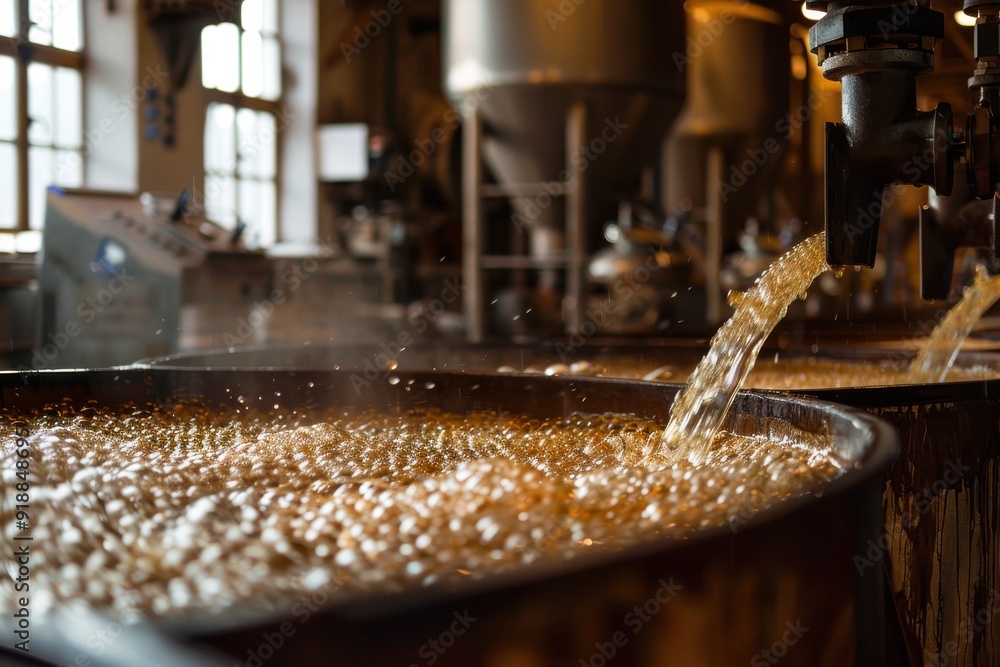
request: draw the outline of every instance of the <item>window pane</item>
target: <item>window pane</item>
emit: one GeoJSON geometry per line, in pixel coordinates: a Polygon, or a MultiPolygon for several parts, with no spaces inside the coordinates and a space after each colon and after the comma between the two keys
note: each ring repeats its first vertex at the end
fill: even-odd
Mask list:
{"type": "Polygon", "coordinates": [[[252,241],[251,245],[268,246],[274,243],[276,239],[276,227],[275,220],[276,214],[275,187],[273,182],[249,180],[239,181],[239,199],[240,219],[248,225],[247,233],[248,241],[252,241]]]}
{"type": "Polygon", "coordinates": [[[29,142],[36,144],[48,144],[52,142],[54,137],[53,128],[54,124],[53,113],[53,67],[37,63],[31,63],[28,68],[28,102],[30,122],[29,129],[29,142]]]}
{"type": "Polygon", "coordinates": [[[242,28],[246,31],[261,32],[263,24],[263,11],[264,9],[262,0],[244,0],[241,11],[241,22],[242,28]]]}
{"type": "Polygon", "coordinates": [[[17,226],[17,183],[16,150],[14,144],[0,143],[0,174],[4,175],[0,179],[0,228],[12,228],[17,226]]]}
{"type": "Polygon", "coordinates": [[[247,227],[245,234],[246,239],[249,245],[259,245],[259,195],[258,182],[251,180],[241,180],[238,184],[239,217],[242,222],[246,223],[247,227]]]}
{"type": "Polygon", "coordinates": [[[255,162],[261,143],[257,133],[257,112],[244,108],[237,112],[237,123],[238,171],[241,176],[249,176],[255,173],[255,162]]]}
{"type": "Polygon", "coordinates": [[[276,187],[273,181],[259,183],[260,191],[260,217],[259,222],[260,246],[272,246],[277,240],[277,206],[276,187]]]}
{"type": "Polygon", "coordinates": [[[255,32],[244,32],[242,36],[242,78],[243,94],[252,97],[260,97],[263,91],[263,49],[261,35],[255,32]]]}
{"type": "Polygon", "coordinates": [[[204,87],[217,89],[226,92],[237,92],[239,85],[240,72],[239,59],[239,28],[230,22],[207,27],[202,30],[202,74],[204,87]]]}
{"type": "Polygon", "coordinates": [[[0,35],[11,36],[16,36],[17,32],[17,27],[15,7],[16,3],[15,0],[2,0],[0,3],[0,35]]]}
{"type": "Polygon", "coordinates": [[[271,113],[262,112],[258,113],[258,132],[261,139],[261,148],[257,151],[256,167],[256,175],[261,178],[273,180],[276,176],[277,149],[278,137],[275,118],[271,113]]]}
{"type": "Polygon", "coordinates": [[[235,123],[236,114],[233,106],[215,103],[209,106],[207,114],[205,133],[205,170],[211,172],[224,172],[231,173],[236,170],[235,123]]]}
{"type": "Polygon", "coordinates": [[[46,190],[53,180],[52,149],[40,147],[31,147],[29,153],[29,226],[33,229],[42,229],[45,213],[46,190]]]}
{"type": "Polygon", "coordinates": [[[51,0],[29,0],[29,13],[32,24],[29,29],[29,40],[39,44],[52,45],[52,38],[53,4],[51,0]]]}
{"type": "Polygon", "coordinates": [[[218,175],[206,175],[205,208],[206,217],[226,227],[231,228],[235,227],[236,191],[235,179],[233,177],[218,175]]]}
{"type": "Polygon", "coordinates": [[[53,14],[53,28],[52,39],[54,47],[78,52],[82,47],[82,38],[80,4],[80,0],[55,0],[55,10],[53,14]]]}
{"type": "Polygon", "coordinates": [[[201,36],[201,49],[202,83],[203,87],[207,89],[215,89],[218,76],[217,70],[218,62],[214,57],[214,48],[216,25],[210,25],[202,29],[201,36]]]}
{"type": "Polygon", "coordinates": [[[0,57],[0,139],[15,139],[17,131],[16,110],[16,74],[15,61],[8,57],[0,57]]]}
{"type": "Polygon", "coordinates": [[[279,25],[278,6],[278,0],[262,0],[263,10],[263,15],[262,32],[273,35],[278,34],[279,25]]]}
{"type": "Polygon", "coordinates": [[[241,176],[269,179],[274,179],[276,168],[276,146],[277,140],[274,117],[266,112],[258,112],[247,109],[240,109],[237,119],[239,155],[240,154],[239,172],[241,176]]]}
{"type": "Polygon", "coordinates": [[[58,185],[68,187],[80,187],[83,183],[83,160],[80,152],[73,150],[57,150],[55,153],[55,161],[53,177],[53,182],[58,185]]]}
{"type": "Polygon", "coordinates": [[[81,75],[79,71],[66,68],[55,69],[56,112],[55,143],[61,147],[74,148],[81,146],[82,142],[82,122],[81,75]]]}
{"type": "Polygon", "coordinates": [[[279,98],[281,94],[281,60],[279,39],[266,37],[263,41],[263,65],[262,90],[260,97],[270,100],[279,98]]]}
{"type": "Polygon", "coordinates": [[[25,231],[15,234],[15,248],[17,252],[24,253],[37,253],[41,251],[42,240],[42,236],[41,232],[35,231],[25,231]]]}

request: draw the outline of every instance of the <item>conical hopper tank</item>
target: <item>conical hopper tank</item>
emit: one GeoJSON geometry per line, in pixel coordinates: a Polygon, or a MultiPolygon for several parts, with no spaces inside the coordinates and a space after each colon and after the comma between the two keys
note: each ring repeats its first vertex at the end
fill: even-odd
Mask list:
{"type": "MultiPolygon", "coordinates": [[[[598,193],[614,193],[620,186],[635,182],[644,164],[656,155],[684,100],[685,19],[682,1],[634,0],[445,0],[443,7],[445,43],[444,70],[445,87],[452,101],[461,108],[477,103],[484,129],[482,152],[484,161],[501,184],[524,184],[565,180],[567,164],[565,130],[569,109],[580,101],[586,105],[586,143],[591,150],[578,154],[592,206],[598,193]]],[[[527,216],[530,221],[555,228],[564,226],[559,201],[527,216]]],[[[526,201],[514,199],[515,211],[523,211],[526,201]]]]}

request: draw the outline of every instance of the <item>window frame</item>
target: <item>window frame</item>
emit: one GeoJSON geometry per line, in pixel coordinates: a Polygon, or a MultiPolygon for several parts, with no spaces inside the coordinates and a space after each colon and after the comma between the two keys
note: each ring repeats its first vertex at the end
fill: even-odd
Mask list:
{"type": "MultiPolygon", "coordinates": [[[[16,233],[30,230],[30,197],[29,156],[32,145],[29,139],[30,122],[28,92],[28,68],[33,63],[76,70],[85,79],[86,61],[86,37],[84,33],[81,51],[70,51],[52,46],[30,42],[29,32],[32,25],[30,18],[30,0],[16,0],[17,36],[0,36],[0,56],[8,56],[14,60],[16,101],[15,107],[16,137],[13,142],[3,141],[14,145],[17,158],[16,166],[17,218],[15,227],[0,228],[0,233],[16,233]]],[[[86,85],[81,86],[80,110],[81,128],[85,128],[86,85]]],[[[85,28],[86,2],[80,2],[81,31],[85,28]]],[[[80,161],[82,177],[86,182],[86,159],[80,161]]],[[[79,150],[85,158],[85,142],[79,150]]]]}
{"type": "MultiPolygon", "coordinates": [[[[277,28],[275,32],[261,32],[263,36],[274,38],[278,44],[279,60],[278,66],[281,79],[280,95],[274,99],[248,96],[243,91],[243,35],[245,31],[241,21],[243,0],[239,0],[241,5],[230,21],[219,21],[234,23],[238,30],[237,48],[238,52],[239,82],[238,91],[230,92],[205,87],[200,72],[198,84],[202,90],[203,124],[207,124],[209,109],[212,104],[225,104],[233,107],[237,113],[244,108],[273,115],[275,125],[274,149],[275,153],[275,172],[273,180],[275,194],[274,229],[275,242],[282,241],[281,208],[283,163],[282,156],[285,87],[284,75],[283,40],[280,8],[282,3],[278,0],[277,28]]],[[[223,174],[233,178],[235,191],[235,216],[239,217],[240,202],[239,187],[241,180],[261,180],[240,177],[239,170],[240,161],[238,135],[235,140],[236,160],[231,173],[223,174]]],[[[204,179],[202,192],[206,192],[211,179],[222,175],[218,170],[208,170],[202,148],[202,164],[204,179]]],[[[201,203],[204,210],[205,204],[204,198],[201,203]]],[[[234,132],[238,131],[234,121],[234,132]]]]}

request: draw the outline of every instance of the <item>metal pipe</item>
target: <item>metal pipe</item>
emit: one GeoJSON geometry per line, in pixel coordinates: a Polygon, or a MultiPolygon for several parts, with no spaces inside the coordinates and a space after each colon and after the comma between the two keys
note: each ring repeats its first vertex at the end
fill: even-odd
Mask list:
{"type": "Polygon", "coordinates": [[[952,189],[954,148],[951,105],[939,104],[931,113],[918,110],[916,103],[916,77],[934,69],[934,47],[944,34],[943,14],[912,4],[882,2],[859,6],[839,7],[822,2],[833,9],[810,30],[811,50],[818,55],[825,77],[842,83],[842,123],[827,124],[826,161],[826,200],[827,259],[831,265],[875,265],[877,237],[885,190],[888,185],[930,185],[940,194],[948,195],[952,189]]]}

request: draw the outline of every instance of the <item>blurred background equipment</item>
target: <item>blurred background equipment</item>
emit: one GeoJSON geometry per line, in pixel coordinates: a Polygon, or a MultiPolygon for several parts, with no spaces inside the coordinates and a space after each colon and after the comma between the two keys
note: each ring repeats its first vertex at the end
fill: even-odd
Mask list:
{"type": "Polygon", "coordinates": [[[103,367],[127,364],[137,359],[180,349],[183,338],[230,330],[232,336],[254,339],[254,307],[271,299],[273,277],[271,264],[261,250],[249,250],[242,241],[243,226],[229,231],[190,211],[190,192],[184,191],[176,200],[145,193],[139,197],[112,193],[51,188],[49,196],[39,276],[41,300],[39,335],[32,361],[35,370],[46,368],[103,367]],[[236,331],[245,321],[247,332],[236,331]]]}
{"type": "MultiPolygon", "coordinates": [[[[29,236],[44,227],[45,186],[176,194],[188,188],[193,209],[229,234],[244,226],[244,243],[273,259],[272,283],[292,305],[237,343],[312,339],[341,343],[405,326],[418,336],[460,337],[470,341],[553,338],[669,338],[709,336],[730,313],[727,292],[748,287],[785,249],[826,227],[831,263],[872,267],[817,282],[804,303],[795,305],[782,331],[801,340],[821,322],[823,335],[870,330],[904,332],[941,308],[923,298],[955,299],[979,266],[996,271],[995,177],[996,13],[990,3],[822,3],[690,0],[684,3],[412,1],[395,13],[375,3],[248,0],[223,13],[205,3],[110,4],[70,25],[70,13],[53,18],[52,34],[90,33],[90,41],[48,37],[30,26],[22,37],[33,61],[0,52],[0,76],[12,98],[10,134],[0,126],[0,157],[19,175],[10,211],[11,288],[5,301],[15,316],[8,364],[33,366],[31,341],[44,342],[55,330],[38,331],[24,320],[44,320],[33,281],[29,236]],[[135,38],[137,61],[119,76],[102,47],[111,32],[135,38]],[[80,70],[93,109],[74,93],[72,72],[85,50],[100,75],[80,70]],[[450,293],[454,285],[462,295],[416,326],[408,322],[450,293]],[[292,289],[281,278],[318,258],[318,267],[292,289]],[[57,75],[42,82],[42,61],[57,75]]],[[[197,298],[226,305],[205,316],[182,316],[158,349],[214,347],[244,316],[247,299],[222,283],[197,298]]],[[[122,363],[141,344],[113,357],[122,363]]],[[[115,217],[110,203],[97,217],[115,217]]]]}

